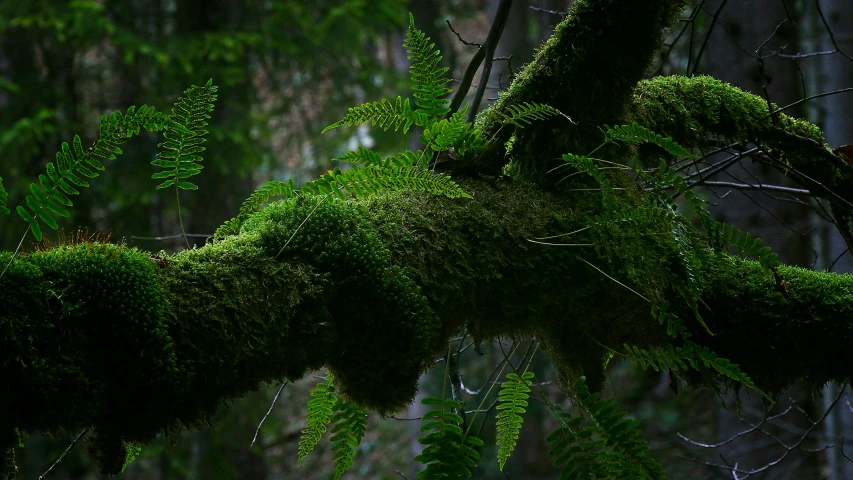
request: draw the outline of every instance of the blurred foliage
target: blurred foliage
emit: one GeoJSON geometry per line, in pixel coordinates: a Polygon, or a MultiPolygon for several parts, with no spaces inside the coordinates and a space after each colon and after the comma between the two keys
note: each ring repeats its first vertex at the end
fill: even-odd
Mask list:
{"type": "MultiPolygon", "coordinates": [[[[386,36],[404,25],[406,6],[403,0],[340,0],[259,2],[235,0],[36,0],[23,2],[0,2],[0,137],[3,173],[11,207],[21,203],[28,183],[34,181],[61,144],[79,133],[86,148],[94,140],[100,115],[143,102],[167,111],[173,98],[187,85],[200,84],[210,77],[221,89],[222,100],[211,121],[205,173],[199,180],[199,191],[181,198],[189,217],[188,232],[210,233],[233,212],[261,180],[296,176],[297,184],[327,169],[328,159],[340,153],[351,138],[339,133],[318,141],[320,129],[341,116],[340,105],[357,104],[403,85],[399,78],[376,53],[386,47],[386,36]]],[[[107,171],[88,194],[75,201],[74,216],[60,225],[67,229],[83,226],[113,233],[113,238],[177,234],[174,199],[154,190],[152,161],[157,151],[155,135],[134,140],[125,157],[107,166],[107,171]]],[[[6,217],[0,240],[5,249],[13,248],[26,226],[6,217]]],[[[132,239],[129,243],[155,251],[164,244],[132,239]]]]}

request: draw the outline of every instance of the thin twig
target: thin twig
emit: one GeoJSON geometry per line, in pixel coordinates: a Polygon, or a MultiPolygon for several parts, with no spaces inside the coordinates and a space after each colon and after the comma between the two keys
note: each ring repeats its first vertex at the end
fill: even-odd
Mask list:
{"type": "Polygon", "coordinates": [[[39,480],[44,480],[51,472],[70,452],[73,448],[79,441],[89,430],[89,427],[80,432],[62,454],[43,474],[39,476],[39,480]]]}
{"type": "Polygon", "coordinates": [[[285,380],[282,384],[277,392],[274,397],[268,410],[258,425],[252,441],[250,447],[254,446],[255,443],[262,425],[271,413],[281,393],[289,381],[285,380]]]}

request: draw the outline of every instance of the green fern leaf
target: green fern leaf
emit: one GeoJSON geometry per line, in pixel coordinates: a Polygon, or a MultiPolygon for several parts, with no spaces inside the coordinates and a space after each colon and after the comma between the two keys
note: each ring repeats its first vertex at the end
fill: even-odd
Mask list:
{"type": "Polygon", "coordinates": [[[524,102],[518,105],[512,105],[507,108],[508,114],[502,112],[503,124],[512,124],[519,128],[523,128],[530,124],[536,120],[545,120],[551,117],[559,115],[571,121],[571,118],[564,114],[556,108],[546,105],[534,102],[524,102]]]}
{"type": "Polygon", "coordinates": [[[497,443],[499,447],[498,456],[499,467],[501,471],[515,446],[523,421],[523,416],[528,404],[527,400],[531,391],[530,386],[534,377],[533,372],[526,372],[520,377],[514,373],[507,373],[506,381],[502,384],[497,407],[498,413],[496,418],[497,422],[497,443]]]}
{"type": "Polygon", "coordinates": [[[462,109],[455,113],[448,119],[442,119],[437,122],[433,123],[426,128],[420,138],[422,143],[434,151],[444,151],[452,147],[459,141],[464,138],[471,124],[466,122],[465,117],[468,107],[467,105],[462,109]]]}
{"type": "Polygon", "coordinates": [[[413,124],[420,126],[424,126],[429,122],[423,112],[415,111],[411,108],[410,100],[398,96],[393,104],[385,98],[380,101],[366,103],[360,106],[349,108],[348,113],[340,120],[324,128],[321,133],[345,125],[354,126],[366,123],[379,127],[386,131],[393,126],[395,132],[402,127],[404,135],[413,124]]]}
{"type": "Polygon", "coordinates": [[[206,149],[201,145],[207,140],[203,137],[208,133],[204,128],[209,124],[205,121],[211,118],[209,114],[213,109],[216,98],[217,87],[213,85],[211,78],[204,87],[192,86],[184,92],[184,96],[179,98],[172,111],[172,118],[181,125],[186,127],[185,131],[169,127],[164,133],[165,141],[157,145],[162,149],[152,164],[166,170],[152,175],[151,179],[167,179],[155,187],[160,190],[174,185],[177,189],[194,190],[199,187],[186,179],[198,174],[203,168],[201,164],[202,158],[199,154],[206,149]]]}
{"type": "Polygon", "coordinates": [[[404,151],[389,157],[385,160],[384,165],[388,166],[409,167],[413,167],[421,163],[424,157],[423,151],[419,150],[416,152],[408,151],[404,151]]]}
{"type": "Polygon", "coordinates": [[[553,465],[561,468],[560,480],[571,480],[591,478],[607,478],[605,462],[605,441],[596,435],[597,431],[594,427],[583,426],[584,417],[580,415],[574,416],[551,404],[550,409],[559,422],[559,427],[545,438],[550,447],[547,456],[553,460],[553,465]]]}
{"type": "Polygon", "coordinates": [[[427,467],[416,475],[416,479],[433,479],[471,477],[471,472],[476,466],[479,455],[475,449],[484,445],[481,439],[465,435],[461,427],[462,418],[453,411],[463,407],[460,403],[453,400],[429,397],[422,400],[422,404],[432,408],[423,415],[423,425],[420,432],[430,432],[420,438],[418,442],[426,446],[421,454],[414,459],[427,467]]]}
{"type": "Polygon", "coordinates": [[[446,75],[448,68],[444,67],[439,68],[438,64],[442,58],[438,50],[432,50],[435,46],[425,34],[414,26],[414,17],[410,12],[410,22],[403,46],[408,50],[408,57],[412,62],[410,73],[417,111],[422,113],[430,123],[434,121],[448,113],[450,100],[443,97],[452,91],[444,85],[450,81],[446,75]]]}
{"type": "MultiPolygon", "coordinates": [[[[664,471],[661,465],[649,455],[648,445],[642,437],[638,421],[629,419],[613,399],[602,399],[599,393],[590,394],[585,383],[585,377],[580,377],[575,383],[572,388],[580,401],[582,408],[586,410],[595,423],[605,443],[606,448],[611,449],[622,457],[619,463],[624,462],[624,467],[642,475],[643,478],[652,478],[656,479],[664,477],[664,471]]],[[[615,478],[629,478],[634,475],[623,474],[615,478]]]]}
{"type": "Polygon", "coordinates": [[[356,405],[349,402],[340,401],[334,407],[335,413],[331,420],[333,424],[331,441],[335,466],[335,480],[339,479],[353,464],[353,458],[366,430],[367,418],[366,412],[356,405]]]}
{"type": "Polygon", "coordinates": [[[619,140],[629,143],[639,144],[642,143],[652,143],[663,149],[671,155],[688,158],[698,158],[697,156],[690,153],[669,137],[664,137],[634,122],[632,125],[624,125],[611,127],[605,126],[604,133],[606,142],[611,142],[619,140]]]}
{"type": "Polygon", "coordinates": [[[348,152],[345,154],[339,157],[332,158],[332,161],[337,161],[350,163],[356,165],[382,165],[383,162],[380,155],[362,146],[358,146],[357,150],[348,152]]]}
{"type": "Polygon", "coordinates": [[[667,329],[667,334],[672,337],[680,337],[687,340],[691,335],[687,330],[680,318],[668,311],[670,305],[668,301],[664,301],[661,305],[652,305],[652,316],[658,320],[661,325],[665,325],[667,329]]]}
{"type": "Polygon", "coordinates": [[[11,212],[7,207],[8,194],[3,185],[2,181],[2,177],[0,177],[0,211],[7,215],[11,212]]]}
{"type": "Polygon", "coordinates": [[[311,393],[312,400],[309,401],[307,407],[307,426],[302,432],[298,447],[298,456],[297,465],[300,465],[302,460],[312,451],[319,442],[333,414],[333,410],[338,399],[335,394],[335,387],[333,383],[333,375],[328,371],[324,382],[319,383],[311,393]]]}
{"type": "Polygon", "coordinates": [[[118,111],[101,117],[99,129],[99,138],[89,150],[84,151],[80,137],[75,134],[71,145],[63,141],[54,161],[46,165],[47,175],[39,175],[39,182],[30,184],[30,194],[26,196],[25,202],[29,210],[21,205],[16,208],[20,217],[29,224],[30,230],[39,242],[43,236],[40,222],[52,229],[58,228],[55,216],[67,217],[71,213],[64,207],[71,207],[72,203],[69,197],[80,193],[75,187],[85,188],[89,186],[88,179],[96,178],[105,168],[102,161],[114,159],[123,152],[118,146],[143,129],[150,131],[160,131],[167,128],[179,132],[188,130],[170,117],[154,111],[154,107],[142,106],[137,110],[135,106],[129,107],[124,115],[118,111]]]}

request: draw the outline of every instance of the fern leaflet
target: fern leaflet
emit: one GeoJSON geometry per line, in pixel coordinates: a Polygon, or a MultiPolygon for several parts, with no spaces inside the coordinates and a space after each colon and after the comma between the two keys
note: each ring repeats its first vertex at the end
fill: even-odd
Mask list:
{"type": "Polygon", "coordinates": [[[356,450],[366,430],[367,418],[366,412],[355,404],[339,400],[334,407],[335,413],[331,420],[333,424],[331,441],[335,466],[335,480],[339,479],[345,472],[351,468],[356,450]]]}
{"type": "Polygon", "coordinates": [[[429,397],[422,400],[422,404],[433,408],[426,412],[423,417],[424,425],[420,428],[421,432],[430,432],[418,440],[426,446],[421,454],[414,459],[427,467],[416,475],[417,479],[433,479],[471,477],[471,471],[476,465],[479,455],[475,449],[482,446],[483,442],[479,438],[466,436],[461,428],[462,418],[453,411],[463,407],[460,403],[454,400],[429,397]]]}
{"type": "Polygon", "coordinates": [[[528,404],[527,400],[531,391],[530,386],[534,377],[533,372],[524,372],[521,377],[515,373],[508,373],[505,381],[502,385],[500,390],[497,408],[499,412],[496,417],[497,423],[497,443],[499,447],[498,458],[500,470],[502,470],[507,460],[515,447],[523,421],[523,415],[528,404]]]}
{"type": "Polygon", "coordinates": [[[639,144],[642,143],[652,143],[663,149],[671,155],[688,158],[699,158],[688,152],[670,137],[663,137],[647,128],[639,125],[636,121],[631,125],[624,125],[611,127],[605,126],[604,133],[606,142],[611,142],[619,140],[629,143],[639,144]]]}
{"type": "Polygon", "coordinates": [[[298,447],[298,457],[297,466],[312,451],[319,442],[333,414],[333,410],[338,399],[335,394],[335,387],[333,383],[333,375],[328,371],[324,382],[319,383],[311,393],[312,400],[309,401],[307,407],[307,426],[302,432],[298,447]]]}
{"type": "Polygon", "coordinates": [[[157,145],[164,150],[158,154],[158,158],[150,163],[166,170],[152,175],[151,179],[169,179],[157,185],[156,189],[163,189],[174,185],[177,189],[194,190],[198,189],[197,185],[185,179],[200,173],[203,168],[201,164],[202,157],[198,154],[206,149],[200,145],[207,140],[203,137],[208,133],[204,128],[209,124],[205,121],[210,118],[209,112],[213,111],[217,88],[210,78],[204,87],[192,86],[184,92],[184,97],[180,97],[172,110],[172,116],[178,122],[188,128],[189,132],[168,128],[164,133],[165,141],[157,145]]]}

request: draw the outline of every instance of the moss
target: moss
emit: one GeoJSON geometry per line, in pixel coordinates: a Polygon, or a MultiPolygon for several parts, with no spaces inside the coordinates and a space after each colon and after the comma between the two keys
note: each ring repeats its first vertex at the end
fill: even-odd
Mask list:
{"type": "MultiPolygon", "coordinates": [[[[643,81],[638,84],[625,123],[635,121],[665,136],[670,136],[685,147],[700,147],[708,135],[745,144],[754,143],[777,156],[782,163],[779,168],[792,167],[786,174],[808,187],[817,194],[832,199],[843,197],[849,202],[853,201],[845,192],[853,191],[853,166],[839,158],[825,145],[823,135],[818,127],[808,122],[779,113],[769,117],[768,103],[763,98],[743,91],[724,82],[705,76],[690,77],[672,76],[643,81]]],[[[775,104],[769,108],[777,109],[775,104]]]]}
{"type": "Polygon", "coordinates": [[[853,314],[853,276],[818,272],[795,267],[780,267],[779,271],[788,288],[785,294],[778,288],[773,274],[756,262],[739,260],[723,255],[708,252],[704,260],[703,280],[711,287],[703,298],[708,308],[705,315],[715,336],[711,337],[698,332],[697,343],[707,346],[721,356],[733,359],[761,387],[771,393],[779,392],[798,379],[820,386],[829,381],[845,383],[852,379],[848,366],[853,359],[849,346],[853,340],[853,328],[849,320],[853,314]]]}
{"type": "MultiPolygon", "coordinates": [[[[656,0],[640,2],[632,0],[601,1],[595,0],[578,0],[573,2],[568,15],[555,29],[554,34],[537,53],[533,61],[520,72],[506,93],[502,94],[497,102],[477,118],[487,138],[501,132],[492,148],[502,145],[510,137],[511,129],[501,129],[501,114],[507,106],[528,102],[540,102],[559,109],[577,122],[577,126],[559,122],[540,122],[516,132],[517,138],[513,146],[514,157],[518,162],[513,173],[541,182],[544,178],[544,173],[553,166],[551,159],[562,153],[586,154],[598,146],[602,138],[598,130],[600,125],[621,123],[635,84],[644,77],[661,45],[664,33],[677,19],[687,2],[681,0],[656,0]]],[[[499,169],[506,161],[500,150],[485,160],[499,169]]]]}

